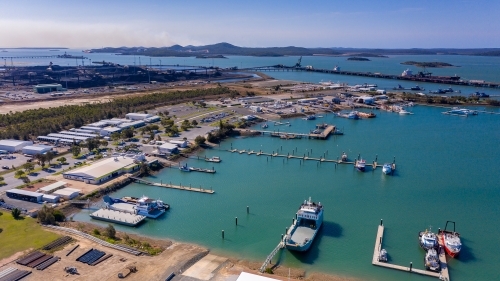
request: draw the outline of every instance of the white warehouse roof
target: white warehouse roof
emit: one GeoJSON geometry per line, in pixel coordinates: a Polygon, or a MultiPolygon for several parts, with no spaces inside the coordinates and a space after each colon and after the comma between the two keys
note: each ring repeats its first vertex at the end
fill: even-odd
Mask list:
{"type": "Polygon", "coordinates": [[[66,182],[60,181],[53,183],[47,186],[40,188],[39,190],[45,193],[50,193],[66,185],[66,182]]]}
{"type": "Polygon", "coordinates": [[[75,176],[91,179],[95,179],[100,178],[108,174],[112,173],[132,164],[134,164],[135,159],[131,158],[118,157],[114,158],[108,158],[103,160],[81,168],[65,172],[64,175],[75,176]]]}
{"type": "Polygon", "coordinates": [[[235,280],[238,281],[280,281],[277,279],[271,278],[253,274],[245,272],[241,272],[240,276],[235,280]]]}

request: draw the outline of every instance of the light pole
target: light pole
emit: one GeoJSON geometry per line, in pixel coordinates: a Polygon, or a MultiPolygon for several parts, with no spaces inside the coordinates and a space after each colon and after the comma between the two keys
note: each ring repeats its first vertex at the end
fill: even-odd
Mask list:
{"type": "Polygon", "coordinates": [[[160,64],[160,72],[161,70],[162,63],[161,60],[159,60],[160,64]]]}

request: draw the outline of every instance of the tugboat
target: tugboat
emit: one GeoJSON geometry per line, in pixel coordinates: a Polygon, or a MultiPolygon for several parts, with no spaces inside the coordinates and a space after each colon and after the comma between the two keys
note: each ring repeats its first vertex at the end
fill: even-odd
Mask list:
{"type": "Polygon", "coordinates": [[[366,171],[365,170],[366,161],[362,159],[361,159],[357,161],[356,162],[355,166],[358,171],[362,172],[366,171]]]}
{"type": "Polygon", "coordinates": [[[430,249],[436,249],[438,246],[438,239],[436,235],[436,234],[431,231],[430,227],[429,230],[427,230],[419,232],[419,244],[426,252],[430,249]]]}
{"type": "Polygon", "coordinates": [[[387,251],[385,249],[381,249],[379,253],[378,261],[381,262],[387,262],[388,260],[387,255],[387,251]]]}
{"type": "Polygon", "coordinates": [[[392,170],[392,165],[389,163],[385,163],[384,165],[383,163],[382,172],[387,175],[392,173],[393,169],[392,170]]]}
{"type": "Polygon", "coordinates": [[[310,247],[323,222],[323,207],[320,202],[316,204],[309,199],[310,200],[304,200],[296,214],[297,219],[294,222],[286,236],[285,241],[285,247],[290,250],[297,251],[307,251],[310,247]]]}
{"type": "Polygon", "coordinates": [[[192,170],[187,166],[187,162],[184,166],[180,166],[179,169],[180,171],[185,172],[189,172],[192,170]]]}
{"type": "Polygon", "coordinates": [[[455,222],[449,221],[447,221],[445,228],[445,230],[440,230],[438,233],[439,238],[441,241],[447,254],[453,258],[457,256],[458,255],[460,251],[462,246],[460,238],[460,234],[455,231],[455,222]],[[453,223],[453,233],[452,231],[448,231],[447,228],[448,223],[453,223]]]}
{"type": "Polygon", "coordinates": [[[433,248],[432,248],[428,250],[424,258],[424,264],[426,269],[432,271],[439,272],[440,268],[440,263],[439,258],[437,252],[437,250],[433,248]]]}

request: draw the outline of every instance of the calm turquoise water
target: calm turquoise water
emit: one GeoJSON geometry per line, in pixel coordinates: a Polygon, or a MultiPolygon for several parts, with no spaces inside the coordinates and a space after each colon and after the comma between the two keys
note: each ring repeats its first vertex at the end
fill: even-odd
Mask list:
{"type": "MultiPolygon", "coordinates": [[[[414,116],[400,116],[393,113],[377,112],[377,118],[357,121],[338,118],[328,115],[316,121],[290,119],[291,127],[277,126],[268,128],[307,133],[318,122],[333,123],[345,130],[345,135],[332,137],[327,140],[284,140],[268,137],[233,138],[221,144],[221,149],[238,148],[286,153],[305,154],[310,153],[314,158],[323,155],[335,159],[345,150],[352,160],[359,152],[369,163],[378,155],[379,162],[392,161],[395,156],[398,169],[394,176],[383,176],[380,169],[363,173],[355,171],[352,166],[327,163],[318,164],[312,160],[301,164],[299,160],[240,154],[215,149],[199,153],[206,156],[218,155],[224,160],[218,165],[196,160],[188,160],[189,165],[208,168],[214,166],[218,172],[214,175],[199,173],[182,173],[176,169],[166,169],[149,180],[212,188],[217,192],[211,195],[133,184],[117,192],[112,196],[147,196],[164,199],[172,208],[160,220],[149,220],[138,228],[116,227],[144,235],[200,244],[217,253],[262,261],[278,242],[302,201],[310,196],[325,205],[325,222],[310,251],[304,255],[284,250],[280,261],[288,266],[373,280],[431,280],[428,278],[372,266],[371,261],[378,222],[383,219],[386,226],[384,246],[388,251],[391,262],[402,265],[412,262],[416,268],[423,268],[424,252],[418,246],[416,234],[432,225],[434,229],[443,228],[447,220],[456,221],[464,246],[459,259],[449,261],[452,280],[492,280],[498,278],[497,266],[500,262],[498,252],[500,223],[498,219],[500,195],[498,180],[499,172],[497,162],[500,157],[498,146],[500,138],[499,124],[500,116],[487,114],[466,118],[442,115],[442,109],[418,106],[413,108],[414,116]],[[221,230],[225,230],[226,240],[221,240],[221,230]],[[234,218],[238,217],[239,225],[235,227],[234,218]],[[246,214],[246,205],[250,206],[250,214],[246,214]]],[[[89,221],[88,211],[76,215],[76,220],[89,221]]]]}

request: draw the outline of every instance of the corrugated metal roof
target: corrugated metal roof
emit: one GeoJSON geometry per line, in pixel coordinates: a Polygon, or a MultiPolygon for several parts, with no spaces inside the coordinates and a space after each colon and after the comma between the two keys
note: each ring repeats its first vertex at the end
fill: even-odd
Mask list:
{"type": "Polygon", "coordinates": [[[29,196],[36,197],[42,197],[43,195],[43,194],[30,191],[23,190],[19,189],[12,189],[5,191],[8,193],[12,193],[16,194],[29,196]]]}

